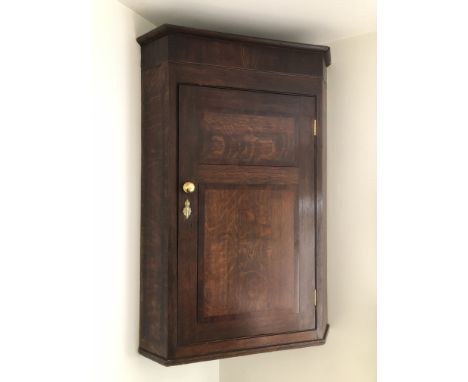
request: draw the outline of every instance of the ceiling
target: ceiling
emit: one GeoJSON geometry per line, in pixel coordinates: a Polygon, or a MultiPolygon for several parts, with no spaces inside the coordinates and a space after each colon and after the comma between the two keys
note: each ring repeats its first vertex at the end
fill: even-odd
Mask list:
{"type": "Polygon", "coordinates": [[[323,44],[349,37],[376,31],[376,0],[293,0],[285,1],[251,0],[119,0],[124,4],[157,26],[165,23],[224,32],[234,33],[297,42],[323,44]]]}

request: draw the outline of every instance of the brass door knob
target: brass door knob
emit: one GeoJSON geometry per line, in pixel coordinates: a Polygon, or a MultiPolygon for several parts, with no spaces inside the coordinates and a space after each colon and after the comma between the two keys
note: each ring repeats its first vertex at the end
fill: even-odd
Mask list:
{"type": "Polygon", "coordinates": [[[195,187],[194,183],[190,182],[185,182],[182,187],[184,192],[187,193],[193,193],[195,191],[195,187]]]}

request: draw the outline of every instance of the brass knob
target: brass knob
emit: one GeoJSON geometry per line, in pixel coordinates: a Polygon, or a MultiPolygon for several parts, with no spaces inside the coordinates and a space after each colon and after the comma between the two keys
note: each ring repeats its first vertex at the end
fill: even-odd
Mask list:
{"type": "Polygon", "coordinates": [[[182,187],[184,192],[187,193],[193,193],[195,191],[195,187],[194,183],[190,182],[185,182],[182,187]]]}

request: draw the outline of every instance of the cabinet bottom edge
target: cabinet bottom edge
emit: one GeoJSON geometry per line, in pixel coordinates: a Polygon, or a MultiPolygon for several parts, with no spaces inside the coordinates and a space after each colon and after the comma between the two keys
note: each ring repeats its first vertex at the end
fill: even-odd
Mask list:
{"type": "Polygon", "coordinates": [[[165,366],[171,366],[196,362],[208,361],[245,355],[284,350],[320,345],[325,344],[329,329],[328,323],[323,338],[318,340],[271,345],[235,350],[192,356],[180,358],[166,358],[146,350],[140,346],[137,351],[142,355],[165,366]]]}

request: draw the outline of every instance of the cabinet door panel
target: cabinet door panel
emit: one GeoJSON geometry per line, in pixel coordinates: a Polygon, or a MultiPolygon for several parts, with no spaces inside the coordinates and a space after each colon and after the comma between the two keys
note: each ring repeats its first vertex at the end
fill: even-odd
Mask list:
{"type": "Polygon", "coordinates": [[[199,207],[202,214],[199,219],[203,231],[199,234],[198,263],[198,296],[199,320],[203,322],[217,321],[280,312],[297,312],[298,306],[295,278],[297,261],[295,253],[296,230],[297,192],[296,187],[263,185],[248,186],[230,185],[206,185],[200,192],[200,202],[199,207]]]}
{"type": "Polygon", "coordinates": [[[209,111],[202,116],[200,148],[201,146],[200,162],[208,164],[281,165],[286,166],[296,164],[296,148],[297,144],[296,131],[293,117],[240,114],[209,111]]]}
{"type": "Polygon", "coordinates": [[[185,345],[214,341],[313,330],[316,324],[315,309],[313,300],[315,284],[315,223],[314,140],[311,127],[315,114],[315,97],[185,85],[179,85],[179,190],[178,301],[178,344],[185,345]],[[180,187],[187,181],[192,181],[197,187],[193,194],[185,194],[180,187]],[[187,200],[190,204],[191,214],[187,219],[181,214],[187,200]]]}

